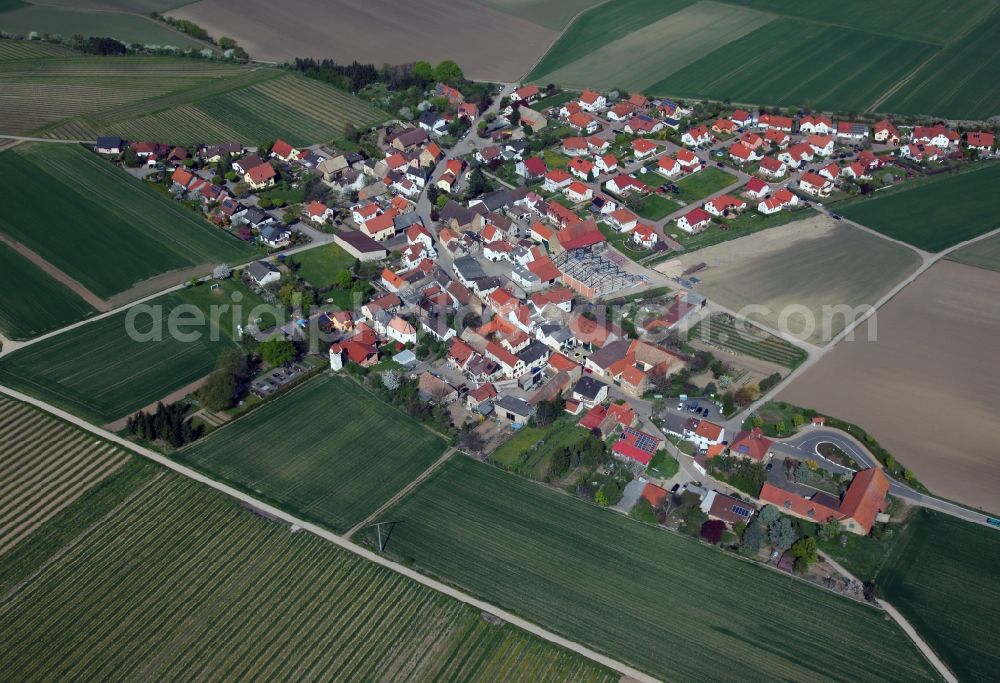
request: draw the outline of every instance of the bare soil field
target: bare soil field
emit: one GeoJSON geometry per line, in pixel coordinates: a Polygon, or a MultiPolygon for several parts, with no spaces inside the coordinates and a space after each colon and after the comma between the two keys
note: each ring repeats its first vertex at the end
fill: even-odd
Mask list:
{"type": "Polygon", "coordinates": [[[867,343],[870,322],[863,325],[854,342],[843,342],[780,394],[777,399],[817,410],[854,422],[868,431],[935,494],[994,512],[1000,512],[1000,451],[996,446],[995,428],[1000,419],[996,398],[1000,393],[1000,366],[995,361],[996,340],[1000,335],[1000,303],[995,294],[1000,288],[1000,274],[942,260],[879,310],[876,320],[877,342],[867,343]]]}
{"type": "Polygon", "coordinates": [[[227,36],[236,39],[254,58],[264,61],[283,62],[298,57],[330,58],[347,63],[355,60],[381,65],[427,60],[434,63],[447,59],[454,59],[471,79],[514,81],[528,71],[558,35],[556,31],[469,0],[427,0],[404,3],[387,0],[287,0],[277,9],[273,2],[262,0],[204,0],[170,12],[170,16],[193,21],[215,36],[227,36]]]}
{"type": "Polygon", "coordinates": [[[717,303],[750,319],[801,341],[823,345],[863,312],[857,308],[873,303],[919,266],[920,259],[915,251],[855,228],[837,223],[824,216],[816,216],[697,251],[662,264],[658,269],[668,275],[673,275],[703,262],[708,266],[696,274],[702,280],[696,290],[717,303]]]}

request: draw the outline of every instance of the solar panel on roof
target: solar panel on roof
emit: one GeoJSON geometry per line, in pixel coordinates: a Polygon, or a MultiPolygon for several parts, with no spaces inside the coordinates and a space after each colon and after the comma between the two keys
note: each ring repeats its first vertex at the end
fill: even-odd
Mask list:
{"type": "Polygon", "coordinates": [[[741,516],[746,517],[750,516],[751,512],[749,509],[736,505],[732,506],[732,511],[736,514],[741,516]]]}

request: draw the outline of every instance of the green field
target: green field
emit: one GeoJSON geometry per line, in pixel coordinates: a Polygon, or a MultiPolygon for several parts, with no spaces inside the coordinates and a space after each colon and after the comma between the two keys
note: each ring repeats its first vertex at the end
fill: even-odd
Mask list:
{"type": "Polygon", "coordinates": [[[951,253],[948,258],[953,261],[991,270],[1000,271],[1000,234],[985,239],[951,253]]]}
{"type": "Polygon", "coordinates": [[[585,56],[598,46],[620,39],[692,4],[694,0],[615,0],[615,2],[606,2],[581,15],[572,25],[553,45],[525,79],[529,81],[543,81],[545,76],[585,56]]]}
{"type": "Polygon", "coordinates": [[[210,304],[233,304],[232,294],[238,292],[241,297],[243,323],[252,308],[264,302],[233,280],[213,291],[204,285],[162,296],[134,310],[152,312],[136,315],[131,336],[127,324],[127,312],[108,316],[16,351],[0,359],[0,383],[32,395],[98,424],[105,424],[132,413],[205,376],[213,370],[218,356],[226,346],[232,344],[233,311],[225,311],[218,319],[216,340],[212,340],[209,326],[179,328],[185,333],[195,330],[205,332],[197,340],[184,341],[169,334],[169,316],[183,304],[190,304],[202,312],[206,320],[210,320],[210,304]],[[157,329],[163,332],[159,341],[154,336],[157,329]]]}
{"type": "Polygon", "coordinates": [[[705,198],[736,182],[736,177],[715,167],[709,166],[700,171],[689,175],[676,182],[680,192],[673,197],[689,204],[705,198]]]}
{"type": "Polygon", "coordinates": [[[905,635],[876,611],[755,564],[740,561],[701,544],[634,521],[470,459],[462,458],[448,462],[385,516],[397,521],[386,550],[397,557],[412,559],[416,568],[466,589],[550,629],[623,660],[663,679],[695,681],[756,680],[934,680],[934,675],[905,635]],[[878,643],[878,657],[858,656],[878,643]],[[825,646],[836,633],[836,646],[825,646]]]}
{"type": "Polygon", "coordinates": [[[1000,227],[1000,221],[995,214],[996,207],[995,194],[1000,178],[1000,163],[991,163],[968,172],[956,174],[942,174],[904,186],[900,190],[876,194],[873,198],[856,201],[840,206],[839,211],[846,217],[862,225],[930,252],[936,252],[1000,227]]]}
{"type": "Polygon", "coordinates": [[[386,119],[388,115],[362,100],[326,84],[279,69],[191,59],[137,56],[111,57],[61,56],[28,58],[21,48],[11,49],[0,43],[0,110],[5,113],[0,132],[10,134],[32,133],[44,137],[91,140],[100,135],[118,135],[127,139],[154,139],[178,145],[233,140],[253,145],[281,136],[297,146],[331,141],[342,136],[348,123],[362,129],[386,119]]]}
{"type": "Polygon", "coordinates": [[[299,264],[298,274],[315,287],[324,287],[333,284],[338,273],[343,270],[351,268],[355,260],[353,256],[349,254],[336,244],[332,243],[298,253],[293,257],[295,262],[299,264]]]}
{"type": "Polygon", "coordinates": [[[781,0],[615,0],[586,11],[555,42],[525,79],[538,83],[609,90],[622,87],[647,94],[857,112],[869,110],[944,116],[960,119],[985,119],[1000,113],[1000,86],[992,76],[1000,66],[995,46],[1000,37],[1000,11],[991,0],[933,1],[915,4],[907,0],[891,0],[874,5],[866,0],[846,0],[833,12],[824,5],[781,0]]]}
{"type": "MultiPolygon", "coordinates": [[[[995,76],[1000,70],[1000,51],[995,49],[1000,40],[1000,10],[993,13],[988,20],[961,39],[943,49],[920,69],[907,85],[889,96],[877,109],[881,111],[894,111],[921,114],[933,114],[961,119],[987,119],[1000,113],[1000,83],[995,76]]],[[[940,17],[961,16],[960,11],[941,12],[940,17]]]]}
{"type": "Polygon", "coordinates": [[[646,89],[653,94],[681,97],[701,97],[738,102],[791,106],[809,106],[822,110],[861,111],[872,105],[894,84],[903,78],[936,50],[935,46],[848,29],[787,18],[782,18],[769,23],[742,37],[719,47],[687,66],[648,84],[646,89]]]}
{"type": "Polygon", "coordinates": [[[80,8],[73,6],[57,6],[40,3],[34,3],[22,8],[0,13],[0,30],[10,33],[24,35],[33,32],[58,35],[68,38],[74,35],[111,37],[127,43],[201,49],[209,46],[205,43],[194,39],[168,26],[142,14],[118,11],[92,11],[88,8],[80,8]]]}
{"type": "Polygon", "coordinates": [[[10,339],[27,339],[80,320],[95,313],[94,309],[76,294],[53,279],[31,262],[0,241],[0,291],[4,291],[4,303],[0,310],[0,332],[10,339]]]}
{"type": "Polygon", "coordinates": [[[317,379],[274,402],[259,409],[177,453],[177,459],[263,497],[340,533],[369,515],[434,462],[446,448],[444,441],[413,419],[375,397],[350,379],[333,376],[317,379]]]}
{"type": "Polygon", "coordinates": [[[895,541],[877,577],[888,601],[901,611],[958,678],[963,681],[992,681],[1000,667],[1000,646],[995,638],[988,637],[1000,626],[1000,606],[995,588],[997,566],[1000,561],[1000,532],[925,510],[920,510],[901,533],[903,537],[895,541]]]}
{"type": "Polygon", "coordinates": [[[169,199],[80,146],[39,144],[25,145],[0,153],[0,201],[6,207],[0,221],[0,230],[29,248],[105,300],[154,276],[203,264],[207,271],[213,263],[248,261],[254,250],[178,203],[169,199]]]}
{"type": "Polygon", "coordinates": [[[508,625],[491,625],[478,611],[305,533],[290,533],[287,526],[255,516],[232,499],[167,473],[56,555],[0,603],[0,666],[8,678],[23,680],[251,680],[575,681],[612,683],[619,678],[603,668],[508,625]]]}
{"type": "Polygon", "coordinates": [[[770,334],[752,325],[744,324],[738,327],[736,319],[727,314],[715,314],[708,319],[700,321],[689,331],[689,340],[698,340],[730,350],[735,353],[757,358],[790,368],[795,368],[808,356],[803,350],[779,337],[770,334]]]}
{"type": "Polygon", "coordinates": [[[693,235],[679,230],[667,231],[671,236],[684,246],[686,252],[690,252],[731,240],[751,235],[755,233],[805,219],[817,215],[815,209],[802,207],[793,211],[785,210],[775,214],[765,215],[756,211],[753,203],[748,201],[748,208],[741,214],[735,217],[729,217],[724,220],[729,229],[723,232],[722,225],[714,222],[702,232],[693,235]]]}

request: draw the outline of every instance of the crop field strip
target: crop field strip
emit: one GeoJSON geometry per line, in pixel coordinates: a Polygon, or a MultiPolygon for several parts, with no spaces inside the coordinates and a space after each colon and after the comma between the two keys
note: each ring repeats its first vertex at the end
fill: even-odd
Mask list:
{"type": "Polygon", "coordinates": [[[35,41],[34,42],[0,39],[0,61],[23,59],[35,59],[41,57],[75,55],[72,49],[60,45],[35,41]]]}
{"type": "Polygon", "coordinates": [[[1000,66],[1000,57],[994,47],[1000,38],[1000,8],[990,0],[963,0],[958,3],[935,0],[917,5],[905,0],[890,0],[875,7],[862,0],[846,0],[832,13],[828,7],[783,0],[718,0],[653,2],[649,0],[621,0],[596,7],[580,16],[557,40],[525,79],[538,83],[555,82],[564,86],[609,89],[621,86],[655,95],[702,98],[771,105],[801,106],[840,111],[878,111],[947,116],[960,119],[984,119],[1000,112],[1000,87],[991,76],[1000,66]],[[777,18],[762,26],[748,19],[746,26],[724,29],[726,11],[734,16],[749,13],[777,18]],[[707,22],[704,40],[691,40],[685,28],[692,25],[691,35],[698,33],[699,15],[707,22]]]}
{"type": "Polygon", "coordinates": [[[46,521],[77,499],[89,488],[110,474],[127,461],[128,455],[109,444],[97,440],[78,430],[26,405],[0,397],[0,468],[5,473],[0,485],[0,555],[4,554],[46,521]]]}
{"type": "Polygon", "coordinates": [[[1000,607],[995,589],[996,568],[1000,558],[1000,532],[921,509],[902,532],[903,537],[895,542],[885,560],[875,581],[883,588],[887,600],[903,614],[961,681],[993,681],[1000,666],[1000,646],[995,638],[988,637],[1000,624],[1000,607]]]}
{"type": "Polygon", "coordinates": [[[694,541],[615,514],[463,456],[448,461],[384,517],[402,521],[393,530],[386,550],[393,556],[412,559],[415,567],[565,636],[605,652],[661,678],[673,680],[872,680],[936,680],[932,670],[901,630],[875,610],[761,566],[734,558],[694,541]],[[879,645],[879,657],[856,656],[876,641],[879,645]],[[705,661],[724,663],[725,669],[706,672],[705,661]],[[833,631],[838,634],[837,645],[821,646],[833,631]]]}
{"type": "Polygon", "coordinates": [[[170,474],[153,483],[124,509],[113,515],[19,588],[0,598],[1,668],[27,678],[127,679],[442,680],[571,680],[610,683],[617,678],[605,669],[508,626],[493,626],[468,607],[306,534],[290,534],[287,527],[256,517],[226,497],[170,474]]]}
{"type": "Polygon", "coordinates": [[[152,57],[98,57],[72,56],[0,62],[0,110],[6,114],[1,132],[9,134],[39,133],[44,136],[45,128],[66,120],[140,102],[149,106],[176,91],[186,91],[199,84],[224,83],[226,78],[247,71],[236,65],[152,57]]]}
{"type": "MultiPolygon", "coordinates": [[[[186,343],[166,336],[162,341],[140,342],[129,337],[125,323],[125,313],[103,318],[11,353],[0,360],[0,383],[40,398],[98,424],[108,423],[148,405],[210,373],[221,350],[228,342],[213,343],[206,339],[186,343]]],[[[162,306],[165,316],[184,300],[176,295],[168,295],[154,300],[153,304],[162,306]]],[[[138,316],[134,330],[141,335],[150,335],[154,324],[147,316],[138,316]]]]}
{"type": "Polygon", "coordinates": [[[870,199],[856,200],[841,206],[839,210],[844,216],[866,227],[930,252],[937,252],[1000,227],[996,212],[996,188],[1000,180],[1000,163],[993,162],[959,174],[941,174],[906,185],[897,191],[880,192],[870,199]]]}
{"type": "Polygon", "coordinates": [[[79,146],[30,143],[2,153],[0,196],[10,208],[0,220],[0,231],[23,244],[104,300],[129,289],[141,281],[172,271],[208,263],[243,261],[254,253],[251,248],[184,207],[158,194],[153,189],[79,146]],[[47,226],[44,231],[36,230],[39,223],[47,226]]]}
{"type": "Polygon", "coordinates": [[[341,533],[367,517],[428,467],[446,450],[444,440],[401,411],[372,395],[352,381],[335,375],[311,379],[307,384],[237,420],[176,454],[176,459],[290,509],[304,517],[341,533]]]}
{"type": "Polygon", "coordinates": [[[713,315],[709,321],[701,321],[691,330],[689,338],[708,342],[731,350],[735,352],[791,368],[795,367],[805,359],[807,354],[795,345],[748,324],[744,325],[744,330],[738,329],[736,319],[726,315],[713,315]]]}
{"type": "Polygon", "coordinates": [[[76,294],[58,282],[8,245],[0,241],[0,291],[4,292],[4,302],[0,310],[0,332],[10,339],[27,339],[80,320],[94,314],[96,310],[76,294]]]}

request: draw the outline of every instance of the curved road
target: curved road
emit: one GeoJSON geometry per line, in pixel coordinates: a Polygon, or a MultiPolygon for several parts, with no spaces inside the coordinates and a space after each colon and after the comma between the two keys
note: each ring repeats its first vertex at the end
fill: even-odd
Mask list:
{"type": "MultiPolygon", "coordinates": [[[[826,427],[820,428],[812,428],[806,427],[802,433],[792,437],[774,442],[774,451],[793,457],[801,458],[807,456],[822,462],[825,469],[843,474],[852,474],[853,470],[830,461],[819,455],[817,448],[820,443],[830,443],[838,447],[864,468],[882,468],[871,452],[852,436],[842,431],[826,427]]],[[[902,483],[890,478],[890,493],[910,504],[934,510],[970,522],[1000,530],[987,522],[988,515],[982,512],[961,506],[939,498],[921,493],[902,483]]]]}

